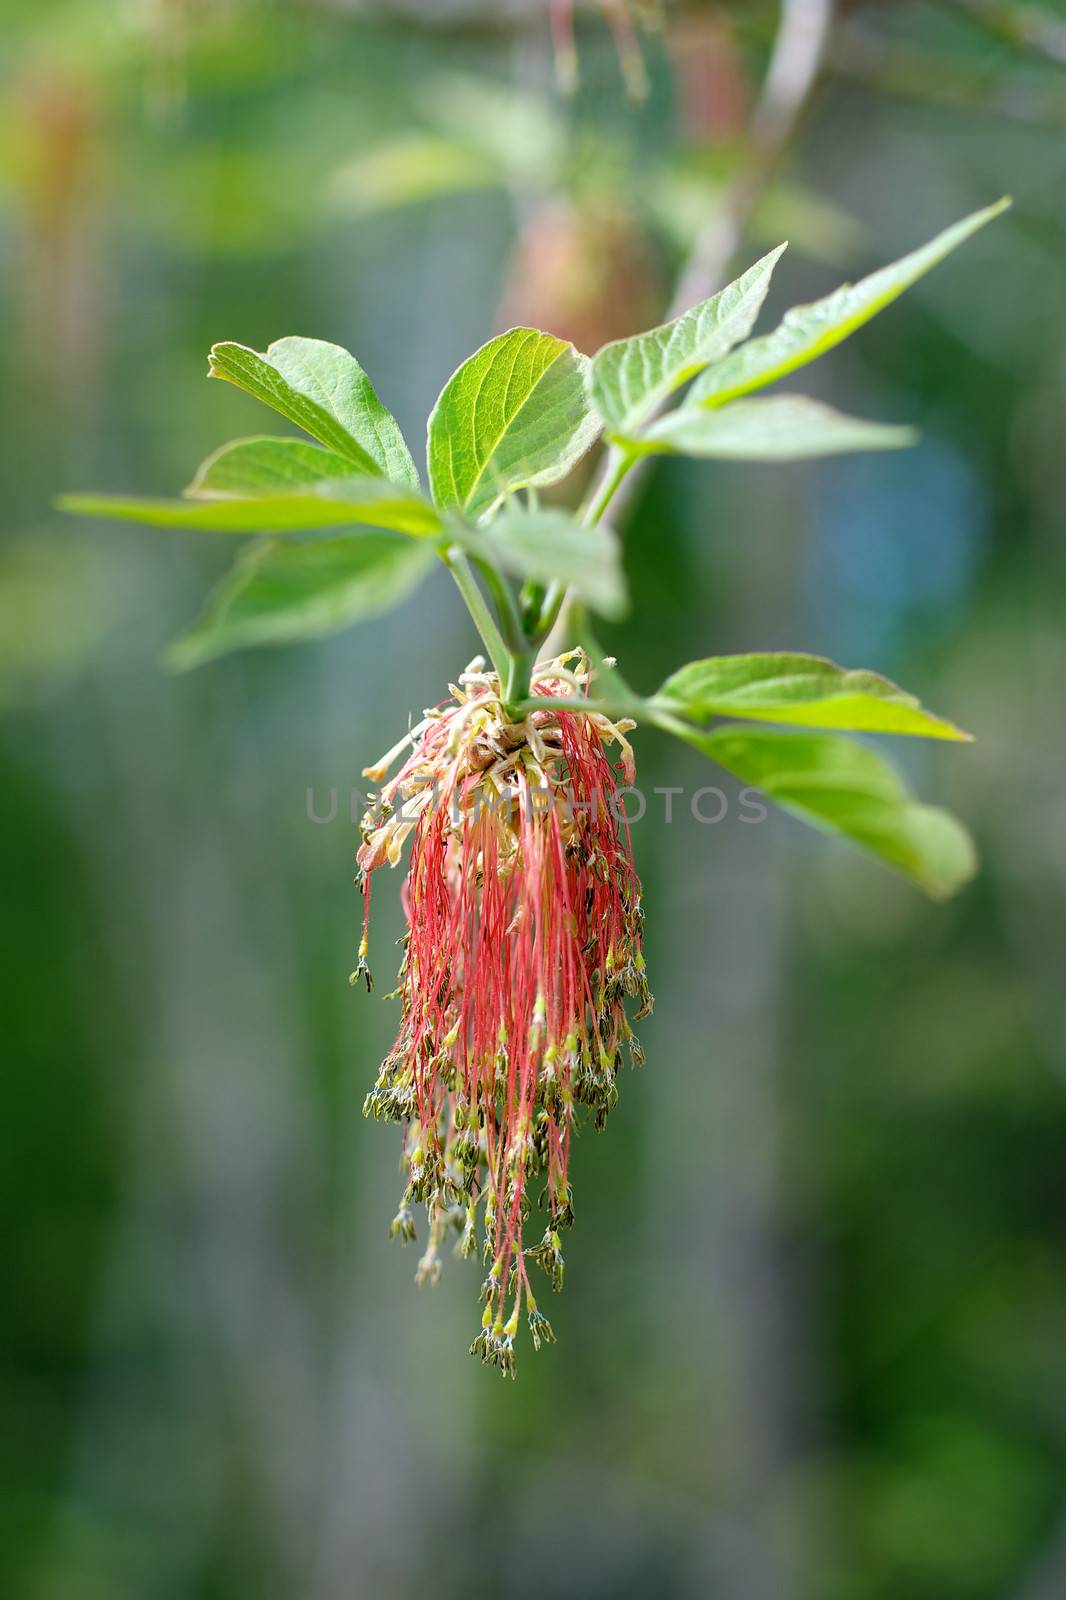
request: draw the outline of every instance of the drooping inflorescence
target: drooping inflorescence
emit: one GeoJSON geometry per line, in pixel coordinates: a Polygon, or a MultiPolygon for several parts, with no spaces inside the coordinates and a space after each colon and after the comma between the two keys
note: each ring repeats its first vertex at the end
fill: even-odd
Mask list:
{"type": "Polygon", "coordinates": [[[532,694],[552,702],[516,721],[507,714],[497,677],[476,660],[438,707],[368,775],[378,782],[406,747],[411,754],[367,810],[358,862],[367,915],[356,978],[366,976],[370,878],[380,865],[398,865],[408,835],[412,848],[403,897],[407,923],[398,990],[403,1012],[398,1036],[364,1105],[366,1115],[403,1124],[406,1186],[390,1232],[405,1241],[415,1238],[414,1203],[425,1204],[430,1238],[416,1273],[420,1282],[437,1280],[440,1246],[454,1226],[459,1255],[470,1256],[481,1242],[486,1267],[482,1327],[470,1350],[513,1376],[515,1338],[523,1305],[535,1347],[555,1338],[531,1287],[529,1265],[537,1264],[557,1291],[564,1279],[560,1232],[574,1221],[568,1172],[571,1137],[582,1106],[601,1128],[618,1095],[617,1078],[626,1052],[635,1064],[643,1058],[625,1010],[630,996],[638,1018],[652,1009],[641,945],[642,911],[611,745],[626,784],[635,776],[627,723],[582,707],[591,673],[583,653],[570,652],[533,673],[532,694]],[[543,1237],[529,1247],[524,1238],[534,1204],[545,1211],[543,1237]]]}

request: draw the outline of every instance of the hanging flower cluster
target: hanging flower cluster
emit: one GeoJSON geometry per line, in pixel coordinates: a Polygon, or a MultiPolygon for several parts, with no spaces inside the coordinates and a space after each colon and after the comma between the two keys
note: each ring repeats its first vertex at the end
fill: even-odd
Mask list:
{"type": "MultiPolygon", "coordinates": [[[[883,676],[793,651],[704,656],[676,669],[649,695],[627,684],[598,646],[590,613],[621,619],[628,601],[619,541],[605,521],[628,474],[653,455],[774,462],[905,446],[912,431],[852,418],[798,394],[757,395],[848,337],[1009,205],[1005,199],[958,222],[898,261],[786,315],[774,332],[751,336],[783,245],[675,320],[585,354],[538,328],[515,327],[490,339],[447,380],[427,420],[426,483],[397,424],[352,353],[320,340],[285,336],[261,352],[228,340],[211,347],[209,372],[258,398],[309,436],[239,438],[209,455],[178,500],[83,494],[61,498],[64,509],[174,527],[255,535],[167,659],[181,669],[251,644],[308,638],[386,610],[409,593],[438,558],[452,577],[487,653],[368,776],[382,788],[365,815],[358,861],[367,914],[355,979],[366,977],[370,879],[381,865],[397,866],[410,839],[399,1034],[366,1101],[366,1114],[402,1124],[405,1188],[392,1233],[413,1240],[415,1202],[426,1206],[429,1236],[417,1277],[434,1281],[445,1236],[455,1227],[460,1255],[485,1254],[484,1319],[471,1351],[513,1375],[514,1342],[523,1308],[536,1346],[554,1337],[531,1288],[531,1263],[562,1287],[561,1231],[571,1224],[570,1141],[583,1113],[602,1126],[616,1099],[622,1062],[642,1058],[629,1021],[651,1010],[643,958],[640,890],[620,799],[634,776],[629,719],[661,729],[813,825],[845,837],[939,899],[957,891],[977,868],[970,836],[948,813],[916,803],[887,761],[847,732],[964,740],[969,736],[883,676]],[[567,479],[599,438],[606,453],[579,510],[539,504],[538,492],[567,479]],[[584,647],[536,667],[558,633],[584,647]]],[[[625,57],[638,0],[597,0],[613,23],[625,57]]],[[[572,51],[572,0],[551,0],[563,62],[572,51]]]]}
{"type": "MultiPolygon", "coordinates": [[[[482,1326],[470,1352],[514,1375],[514,1341],[523,1305],[535,1347],[555,1337],[535,1298],[528,1268],[535,1262],[557,1291],[564,1280],[560,1233],[575,1217],[569,1174],[570,1140],[582,1105],[601,1128],[615,1101],[625,1052],[634,1064],[644,1059],[625,1011],[630,996],[638,1018],[652,1009],[641,946],[642,911],[611,745],[626,784],[635,776],[626,722],[580,708],[590,681],[587,658],[575,651],[535,671],[532,694],[552,701],[516,722],[507,718],[498,678],[477,660],[401,746],[365,775],[377,782],[409,742],[412,752],[366,813],[358,860],[368,925],[370,877],[383,864],[398,865],[406,837],[413,841],[403,898],[408,925],[398,988],[403,1014],[397,1038],[365,1102],[365,1114],[403,1124],[405,1189],[391,1232],[405,1242],[415,1238],[414,1203],[426,1205],[429,1239],[416,1276],[421,1283],[437,1280],[440,1247],[453,1227],[458,1233],[457,1254],[470,1256],[481,1241],[486,1267],[482,1326]],[[524,1242],[534,1204],[545,1212],[543,1236],[530,1247],[524,1242]]],[[[355,978],[368,976],[366,926],[355,978]]]]}

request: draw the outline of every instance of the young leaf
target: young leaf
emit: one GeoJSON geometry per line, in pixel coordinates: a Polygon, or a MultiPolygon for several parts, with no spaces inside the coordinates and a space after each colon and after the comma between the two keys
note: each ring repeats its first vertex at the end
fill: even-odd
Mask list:
{"type": "Polygon", "coordinates": [[[874,751],[834,735],[799,735],[740,728],[731,725],[708,733],[686,732],[681,736],[742,780],[758,788],[787,811],[816,826],[843,835],[912,880],[933,898],[946,898],[964,885],[976,871],[976,857],[970,836],[948,812],[912,801],[892,768],[874,751]]]}
{"type": "Polygon", "coordinates": [[[489,523],[475,528],[456,527],[452,530],[457,541],[468,551],[524,579],[547,583],[557,580],[574,590],[594,609],[611,618],[623,615],[627,603],[617,538],[604,524],[589,526],[576,523],[566,512],[552,510],[527,511],[517,506],[507,506],[489,523]]]}
{"type": "Polygon", "coordinates": [[[666,398],[713,361],[719,360],[750,332],[767,293],[772,272],[785,247],[784,243],[759,261],[740,278],[673,321],[639,335],[610,343],[599,350],[592,359],[589,385],[593,403],[611,432],[630,436],[666,398]]]}
{"type": "Polygon", "coordinates": [[[79,494],[58,497],[58,509],[73,513],[126,520],[163,527],[231,533],[285,533],[324,527],[371,526],[419,537],[436,535],[443,525],[436,511],[419,494],[382,480],[355,475],[290,490],[228,498],[145,499],[135,497],[79,494]]]}
{"type": "Polygon", "coordinates": [[[640,439],[627,442],[638,453],[664,453],[697,457],[771,462],[806,459],[859,451],[903,448],[916,442],[918,435],[912,428],[872,423],[847,416],[826,405],[802,396],[779,396],[741,401],[717,410],[687,404],[656,421],[640,439]]]}
{"type": "Polygon", "coordinates": [[[331,479],[362,475],[359,467],[349,459],[316,444],[298,438],[255,436],[223,445],[203,462],[184,494],[203,497],[242,496],[282,492],[331,479]]]}
{"type": "Polygon", "coordinates": [[[833,348],[879,312],[972,235],[1008,207],[1011,201],[1007,197],[944,230],[926,245],[853,285],[845,284],[822,300],[789,310],[776,330],[752,340],[704,373],[693,387],[687,403],[717,406],[782,378],[833,348]]]}
{"type": "Polygon", "coordinates": [[[655,698],[693,721],[721,715],[815,727],[932,737],[948,740],[967,740],[972,736],[924,709],[916,698],[875,672],[846,670],[826,659],[806,654],[760,653],[708,658],[683,667],[665,681],[655,698]]]}
{"type": "Polygon", "coordinates": [[[211,595],[200,620],[166,651],[166,663],[175,670],[185,670],[236,648],[311,638],[339,630],[363,618],[383,612],[404,598],[421,579],[435,558],[429,548],[375,532],[296,543],[271,540],[245,550],[211,595]]]}
{"type": "Polygon", "coordinates": [[[273,342],[263,354],[234,342],[215,343],[209,354],[209,375],[225,379],[264,402],[328,448],[350,460],[362,471],[387,478],[411,488],[419,488],[419,476],[395,419],[379,400],[368,377],[354,357],[340,346],[314,339],[287,337],[273,342]]]}
{"type": "Polygon", "coordinates": [[[590,409],[585,389],[586,358],[564,341],[531,328],[515,328],[491,340],[466,361],[446,384],[429,419],[427,452],[430,487],[437,505],[456,508],[474,520],[490,510],[504,494],[521,487],[549,485],[565,477],[599,434],[600,424],[590,409]]]}

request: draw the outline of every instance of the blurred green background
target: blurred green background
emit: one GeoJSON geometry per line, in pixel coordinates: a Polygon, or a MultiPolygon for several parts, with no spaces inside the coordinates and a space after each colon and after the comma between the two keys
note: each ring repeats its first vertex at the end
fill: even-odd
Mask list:
{"type": "MultiPolygon", "coordinates": [[[[393,615],[319,645],[252,653],[173,679],[156,662],[228,559],[220,540],[64,522],[49,506],[61,488],[175,492],[209,449],[268,420],[251,400],[205,378],[208,344],[310,334],[352,347],[413,440],[451,369],[499,326],[527,319],[591,347],[657,320],[694,234],[729,178],[778,16],[775,4],[672,7],[644,42],[651,96],[629,104],[603,16],[580,19],[581,91],[558,95],[543,3],[6,0],[0,133],[1,452],[6,490],[0,553],[0,811],[4,1068],[0,1128],[0,1592],[25,1600],[649,1596],[768,1600],[1060,1600],[1066,1592],[1066,749],[1062,738],[1066,651],[1066,72],[1062,5],[867,3],[842,7],[821,86],[754,218],[741,256],[791,235],[765,318],[897,255],[1007,190],[1016,208],[816,370],[805,387],[856,413],[922,425],[914,453],[775,468],[667,463],[648,478],[625,531],[635,614],[609,636],[629,679],[644,688],[693,655],[797,647],[889,673],[980,736],[973,748],[896,750],[926,798],[953,806],[979,835],[984,870],[957,902],[934,908],[877,866],[777,815],[757,827],[650,816],[634,831],[657,1008],[607,1133],[583,1135],[572,1162],[578,1215],[552,1350],[523,1354],[514,1386],[470,1361],[478,1267],[450,1262],[436,1290],[414,1288],[414,1258],[385,1241],[398,1187],[395,1131],[364,1123],[359,1107],[395,1024],[393,1006],[348,989],[359,916],[348,796],[361,771],[472,656],[477,644],[442,573],[393,615]]],[[[644,787],[718,782],[693,754],[650,732],[637,743],[644,787]]],[[[399,929],[398,876],[375,895],[377,966],[399,929]]]]}

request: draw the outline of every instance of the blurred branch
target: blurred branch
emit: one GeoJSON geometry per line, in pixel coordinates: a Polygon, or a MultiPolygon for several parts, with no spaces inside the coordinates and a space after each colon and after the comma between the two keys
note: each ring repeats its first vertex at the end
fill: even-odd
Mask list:
{"type": "Polygon", "coordinates": [[[739,247],[759,196],[783,156],[812,93],[823,60],[835,11],[834,0],[784,0],[779,26],[760,98],[752,116],[745,159],[719,209],[706,221],[678,284],[668,318],[676,316],[716,291],[739,247]]]}
{"type": "MultiPolygon", "coordinates": [[[[721,202],[702,228],[680,277],[666,320],[670,320],[714,293],[722,282],[742,242],[757,201],[785,155],[818,80],[836,13],[836,0],[782,0],[780,19],[760,97],[751,119],[745,156],[721,202]]],[[[629,474],[612,500],[612,519],[617,519],[631,503],[643,469],[639,463],[629,474]]],[[[596,489],[603,488],[603,468],[596,489]]]]}
{"type": "MultiPolygon", "coordinates": [[[[768,181],[781,162],[813,92],[825,57],[836,12],[836,0],[782,0],[780,19],[762,89],[749,126],[746,151],[733,178],[697,236],[665,317],[668,322],[713,294],[722,283],[750,223],[753,211],[768,181]]],[[[606,452],[588,496],[588,505],[599,505],[609,498],[611,521],[616,523],[629,509],[650,457],[635,462],[617,487],[613,483],[615,460],[606,452]]],[[[540,653],[546,657],[567,646],[571,597],[567,594],[540,653]]],[[[666,407],[660,405],[649,421],[666,407]]]]}
{"type": "Polygon", "coordinates": [[[965,14],[994,36],[1034,53],[1059,65],[1066,65],[1066,22],[1036,5],[1010,3],[1006,0],[939,0],[948,8],[965,14]]]}

